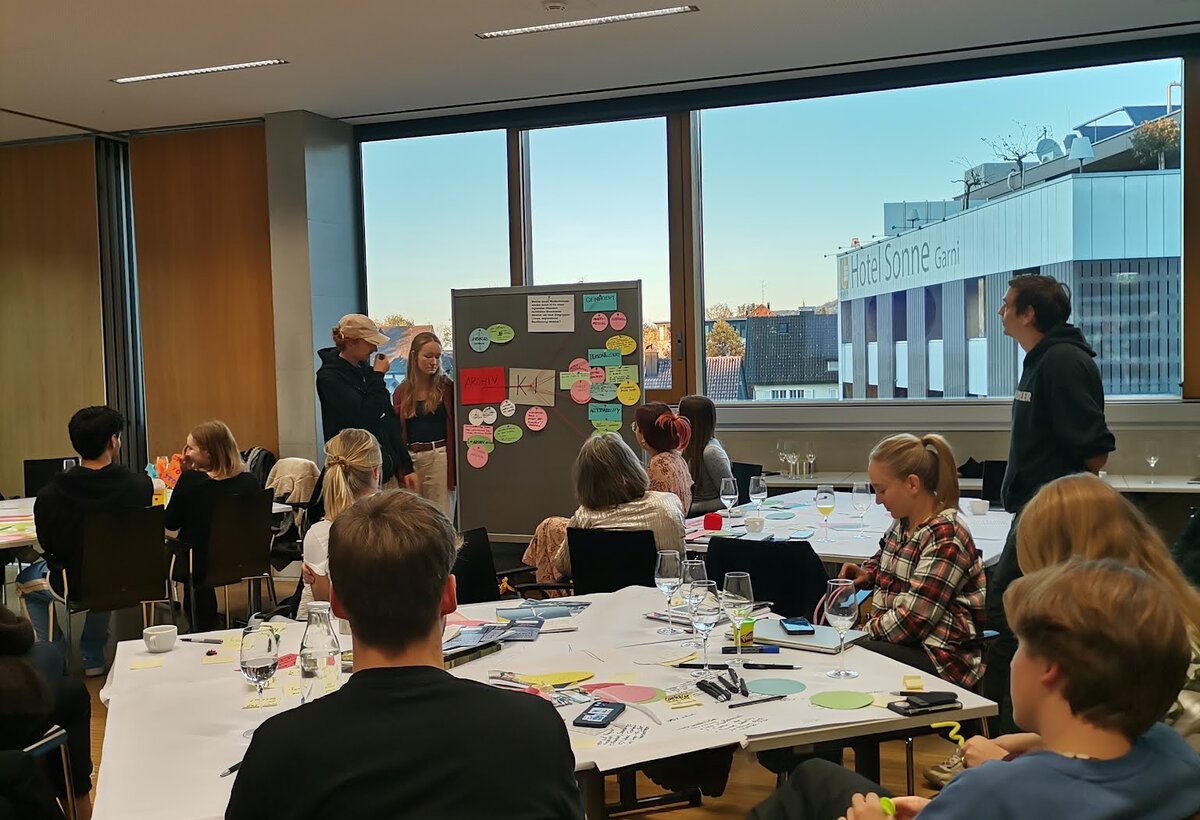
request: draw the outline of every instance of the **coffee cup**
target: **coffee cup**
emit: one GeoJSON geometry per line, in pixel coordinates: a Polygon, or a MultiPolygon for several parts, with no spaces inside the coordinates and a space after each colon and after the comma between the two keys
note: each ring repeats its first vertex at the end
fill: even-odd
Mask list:
{"type": "Polygon", "coordinates": [[[745,519],[745,527],[748,533],[758,533],[763,531],[765,527],[765,519],[761,516],[747,516],[745,519]]]}
{"type": "Polygon", "coordinates": [[[143,630],[143,639],[148,651],[152,653],[163,653],[171,650],[177,638],[178,630],[175,625],[160,625],[149,627],[143,630]]]}
{"type": "Polygon", "coordinates": [[[985,499],[969,499],[969,508],[972,514],[978,516],[987,514],[990,508],[990,502],[985,499]]]}

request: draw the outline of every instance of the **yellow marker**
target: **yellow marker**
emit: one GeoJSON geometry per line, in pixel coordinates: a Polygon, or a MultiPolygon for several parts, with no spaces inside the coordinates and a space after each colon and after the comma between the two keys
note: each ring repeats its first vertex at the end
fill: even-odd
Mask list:
{"type": "Polygon", "coordinates": [[[947,721],[930,724],[930,728],[938,729],[941,728],[950,728],[949,737],[952,741],[956,741],[960,748],[964,746],[965,740],[960,733],[961,727],[960,723],[952,721],[947,721]]]}

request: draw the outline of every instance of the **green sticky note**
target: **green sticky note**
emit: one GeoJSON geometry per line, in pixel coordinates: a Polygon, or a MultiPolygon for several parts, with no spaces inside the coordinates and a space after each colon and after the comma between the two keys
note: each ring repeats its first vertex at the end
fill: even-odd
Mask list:
{"type": "Polygon", "coordinates": [[[491,342],[499,344],[504,344],[511,341],[514,337],[515,333],[512,327],[506,324],[497,323],[489,326],[487,330],[491,342]]]}
{"type": "Polygon", "coordinates": [[[613,384],[605,382],[590,384],[590,396],[592,400],[599,401],[610,401],[616,398],[617,390],[617,386],[613,384]]]}
{"type": "Polygon", "coordinates": [[[594,428],[594,434],[609,432],[619,432],[622,425],[620,421],[603,421],[598,420],[590,422],[594,428]]]}
{"type": "Polygon", "coordinates": [[[495,429],[494,434],[495,441],[504,444],[510,444],[520,440],[523,434],[523,429],[514,424],[505,424],[495,429]]]}
{"type": "Polygon", "coordinates": [[[628,381],[637,383],[638,377],[638,369],[637,365],[622,365],[618,366],[610,366],[605,368],[606,374],[606,382],[614,384],[620,384],[628,381]]]}
{"type": "Polygon", "coordinates": [[[563,372],[559,372],[559,389],[568,390],[578,381],[589,381],[589,374],[586,370],[582,372],[573,371],[563,372]]]}
{"type": "Polygon", "coordinates": [[[596,403],[592,403],[588,405],[588,417],[590,421],[611,421],[620,422],[621,416],[622,406],[618,404],[596,403]]]}
{"type": "Polygon", "coordinates": [[[614,349],[588,349],[588,365],[594,367],[607,367],[611,366],[615,367],[621,365],[621,351],[614,349]]]}
{"type": "Polygon", "coordinates": [[[483,436],[472,436],[467,439],[465,443],[468,448],[473,445],[480,445],[488,454],[494,451],[494,445],[492,441],[483,436]]]}
{"type": "Polygon", "coordinates": [[[617,298],[615,293],[601,293],[597,294],[583,294],[583,308],[584,312],[592,312],[611,311],[616,310],[617,304],[617,298]]]}

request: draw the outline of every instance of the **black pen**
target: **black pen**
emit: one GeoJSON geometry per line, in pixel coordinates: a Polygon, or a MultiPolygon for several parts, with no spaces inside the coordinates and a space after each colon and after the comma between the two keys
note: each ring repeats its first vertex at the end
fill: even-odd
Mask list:
{"type": "Polygon", "coordinates": [[[738,676],[735,670],[731,668],[730,673],[731,678],[739,688],[740,693],[745,697],[749,697],[749,693],[745,679],[738,676]]]}
{"type": "Polygon", "coordinates": [[[727,690],[732,694],[738,694],[738,689],[736,685],[728,681],[718,674],[715,679],[727,690]]]}
{"type": "Polygon", "coordinates": [[[719,702],[722,702],[730,699],[730,696],[710,681],[706,680],[697,681],[697,688],[713,697],[719,702]]]}
{"type": "Polygon", "coordinates": [[[221,639],[203,638],[194,638],[184,637],[179,640],[186,642],[220,645],[224,643],[221,639]]]}
{"type": "Polygon", "coordinates": [[[762,670],[765,669],[776,669],[793,670],[798,668],[790,664],[781,664],[759,663],[747,662],[743,664],[743,668],[748,669],[762,670]]]}
{"type": "Polygon", "coordinates": [[[736,708],[784,699],[788,696],[783,694],[760,698],[755,700],[738,702],[729,704],[729,708],[736,708]]]}
{"type": "Polygon", "coordinates": [[[241,760],[228,768],[221,773],[220,777],[224,778],[225,777],[236,772],[240,768],[241,760]]]}
{"type": "Polygon", "coordinates": [[[700,669],[723,670],[728,668],[727,664],[712,664],[706,665],[702,663],[682,663],[674,665],[674,668],[681,669],[700,669]]]}

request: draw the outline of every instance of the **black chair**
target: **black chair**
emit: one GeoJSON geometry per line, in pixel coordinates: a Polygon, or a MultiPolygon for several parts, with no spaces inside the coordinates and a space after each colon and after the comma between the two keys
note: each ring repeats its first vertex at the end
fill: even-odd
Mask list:
{"type": "Polygon", "coordinates": [[[56,752],[61,759],[66,793],[64,801],[68,820],[75,820],[77,814],[66,731],[57,725],[51,727],[38,741],[23,749],[0,751],[0,817],[14,817],[23,820],[64,820],[64,813],[55,796],[53,787],[47,775],[49,766],[55,765],[50,757],[56,752]]]}
{"type": "Polygon", "coordinates": [[[476,528],[462,533],[463,543],[459,551],[452,571],[456,579],[457,600],[459,604],[471,604],[499,600],[501,596],[499,590],[490,542],[486,528],[476,528]]]}
{"type": "Polygon", "coordinates": [[[762,475],[763,471],[762,465],[736,462],[731,462],[731,468],[732,474],[738,486],[738,505],[749,503],[749,487],[751,478],[762,475]]]}
{"type": "Polygon", "coordinates": [[[1170,549],[1180,569],[1191,584],[1200,586],[1200,507],[1192,507],[1189,520],[1178,538],[1170,549]]]}
{"type": "Polygon", "coordinates": [[[627,531],[567,528],[567,546],[570,555],[574,592],[578,595],[611,592],[630,586],[643,586],[654,587],[654,572],[657,559],[657,549],[653,532],[647,530],[627,531]]]}
{"type": "Polygon", "coordinates": [[[70,457],[24,460],[24,489],[25,497],[33,498],[49,483],[55,475],[64,471],[64,463],[70,462],[72,467],[79,465],[79,458],[75,456],[70,457]]]}
{"type": "Polygon", "coordinates": [[[983,465],[981,498],[997,505],[1002,503],[1002,485],[1008,462],[1003,460],[984,460],[983,465]]]}
{"type": "Polygon", "coordinates": [[[749,572],[755,598],[773,602],[770,610],[784,617],[811,617],[816,606],[825,593],[828,577],[823,564],[808,541],[747,541],[713,536],[709,542],[705,561],[708,577],[716,583],[718,590],[722,587],[726,572],[749,572]]]}
{"type": "MultiPolygon", "coordinates": [[[[148,507],[135,509],[108,509],[89,512],[84,516],[81,561],[78,576],[71,582],[66,569],[62,570],[63,604],[66,612],[62,624],[69,653],[72,644],[71,615],[90,611],[115,611],[140,605],[144,629],[154,621],[154,603],[165,602],[174,615],[173,592],[167,579],[167,561],[164,549],[164,507],[148,507]]],[[[53,635],[54,602],[50,606],[50,631],[53,635]]]]}

